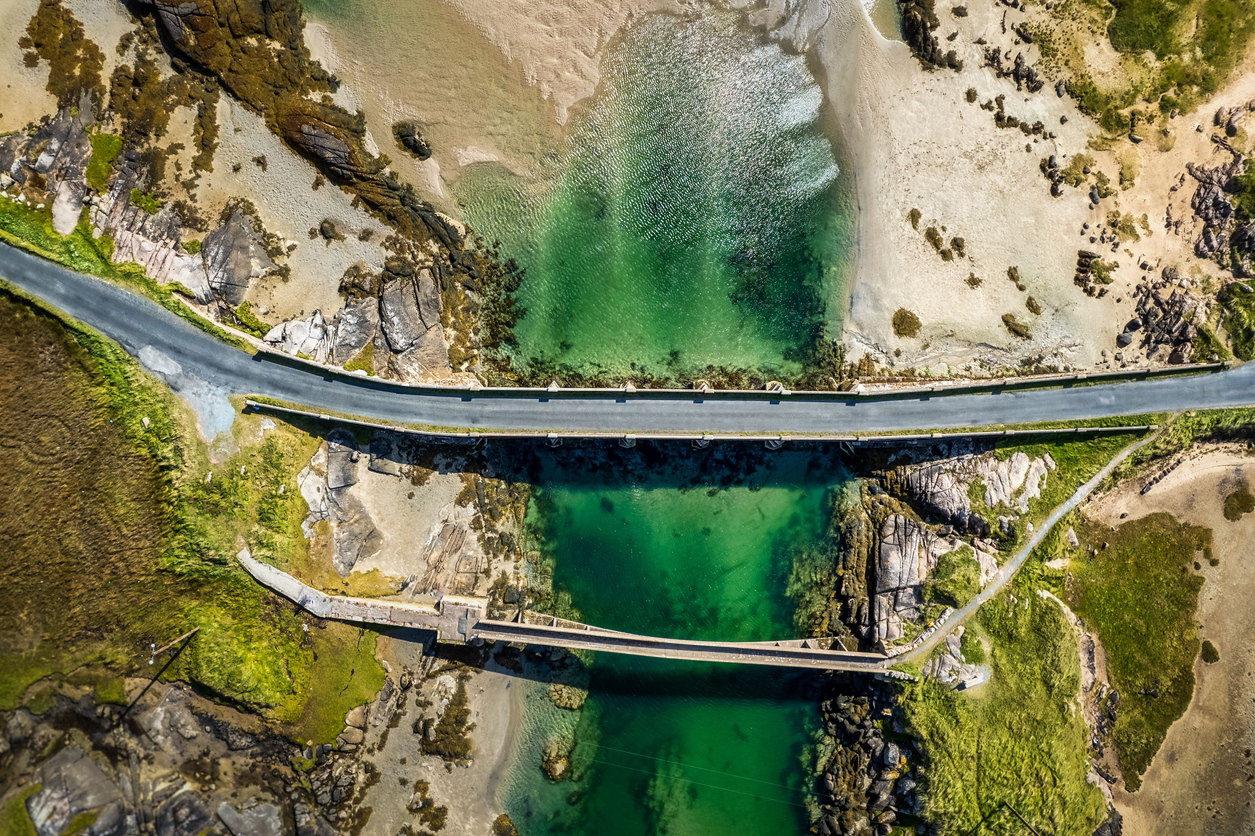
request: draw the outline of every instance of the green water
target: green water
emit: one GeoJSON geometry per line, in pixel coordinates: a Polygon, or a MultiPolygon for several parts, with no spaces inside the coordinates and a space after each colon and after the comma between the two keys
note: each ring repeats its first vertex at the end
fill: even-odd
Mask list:
{"type": "Polygon", "coordinates": [[[602,82],[596,94],[573,113],[565,142],[536,181],[523,181],[490,164],[471,167],[456,191],[472,226],[526,269],[519,297],[526,312],[516,326],[516,362],[539,371],[569,367],[584,372],[627,373],[634,369],[679,377],[712,366],[787,372],[799,369],[799,359],[822,329],[838,334],[842,302],[841,281],[852,238],[851,201],[828,135],[836,133],[823,115],[823,94],[802,59],[761,40],[735,14],[708,12],[692,20],[652,15],[631,26],[602,58],[602,82]]]}
{"type": "MultiPolygon", "coordinates": [[[[828,524],[828,497],[848,484],[846,474],[830,459],[796,452],[763,459],[758,467],[695,460],[648,461],[648,450],[635,460],[624,453],[611,465],[578,462],[544,470],[529,517],[542,552],[551,562],[555,589],[565,591],[588,623],[654,635],[751,640],[792,637],[794,608],[785,593],[788,572],[796,551],[819,540],[828,524]]],[[[541,746],[562,714],[542,704],[537,707],[502,802],[525,836],[564,833],[696,836],[804,833],[809,824],[805,804],[814,784],[806,746],[818,716],[814,697],[806,694],[809,677],[763,668],[676,663],[601,654],[593,661],[589,699],[576,728],[576,780],[554,785],[545,780],[537,765],[541,746]]]]}

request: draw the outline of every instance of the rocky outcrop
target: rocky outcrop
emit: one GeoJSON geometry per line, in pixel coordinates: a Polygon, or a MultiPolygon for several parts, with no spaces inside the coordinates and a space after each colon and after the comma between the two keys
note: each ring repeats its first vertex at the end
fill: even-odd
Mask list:
{"type": "Polygon", "coordinates": [[[82,91],[77,108],[64,107],[50,118],[45,119],[33,133],[18,131],[0,139],[0,170],[21,188],[44,193],[52,206],[53,228],[61,235],[70,234],[79,222],[86,195],[84,173],[91,154],[91,146],[86,127],[93,124],[93,105],[90,93],[82,91]]]}
{"type": "Polygon", "coordinates": [[[901,24],[904,39],[917,59],[928,69],[940,67],[958,70],[963,69],[963,62],[959,59],[954,49],[944,51],[939,41],[933,33],[939,27],[940,22],[935,13],[935,0],[900,0],[901,24]]]}
{"type": "Polygon", "coordinates": [[[922,672],[925,677],[930,677],[953,688],[969,687],[968,682],[973,685],[982,680],[982,672],[979,667],[966,661],[961,649],[961,639],[966,629],[960,625],[955,631],[946,636],[943,651],[927,661],[923,667],[922,672]]]}
{"type": "Polygon", "coordinates": [[[1140,284],[1136,291],[1136,318],[1127,324],[1121,337],[1129,337],[1124,346],[1137,342],[1148,358],[1171,364],[1180,364],[1188,361],[1193,353],[1193,343],[1197,336],[1197,330],[1193,323],[1199,308],[1199,301],[1184,291],[1174,287],[1166,280],[1162,282],[1140,284]]]}
{"type": "Polygon", "coordinates": [[[939,556],[955,548],[957,543],[940,538],[923,523],[902,514],[892,514],[882,524],[877,552],[875,594],[872,600],[873,641],[893,641],[903,636],[903,621],[918,621],[920,608],[923,604],[922,585],[936,567],[939,556]]]}
{"type": "Polygon", "coordinates": [[[117,784],[77,746],[72,745],[63,749],[46,762],[39,771],[40,791],[27,800],[27,809],[39,836],[59,836],[77,816],[91,812],[99,813],[89,832],[94,836],[121,836],[128,831],[122,793],[117,784]]]}
{"type": "Polygon", "coordinates": [[[327,510],[333,537],[333,567],[342,577],[346,577],[361,558],[376,553],[382,538],[366,508],[350,489],[358,482],[356,468],[361,456],[352,433],[338,429],[329,435],[326,444],[326,490],[327,510]]]}
{"type": "Polygon", "coordinates": [[[1238,213],[1231,195],[1241,189],[1236,177],[1244,170],[1246,162],[1245,156],[1220,136],[1214,135],[1212,141],[1229,152],[1230,156],[1228,163],[1212,167],[1188,163],[1186,169],[1199,184],[1191,200],[1191,209],[1203,226],[1194,244],[1195,254],[1200,257],[1214,260],[1222,266],[1233,271],[1236,278],[1255,276],[1251,271],[1252,259],[1255,255],[1255,230],[1238,213]]]}
{"type": "Polygon", "coordinates": [[[898,467],[889,476],[889,483],[895,491],[904,495],[924,514],[941,520],[960,531],[984,538],[990,533],[988,523],[972,510],[969,488],[978,479],[984,484],[983,502],[991,511],[1002,506],[1027,512],[1029,500],[1039,497],[1048,473],[1057,466],[1050,456],[1030,459],[1025,453],[1018,451],[1003,461],[991,453],[968,454],[898,467]]]}
{"type": "Polygon", "coordinates": [[[331,352],[331,361],[341,366],[354,359],[370,344],[374,341],[380,327],[379,305],[376,299],[372,298],[351,300],[336,314],[331,331],[335,337],[331,352]]]}
{"type": "Polygon", "coordinates": [[[241,304],[252,281],[274,270],[277,266],[268,253],[254,226],[253,219],[238,207],[223,225],[209,233],[204,240],[200,254],[203,260],[209,286],[214,296],[233,306],[241,304]]]}
{"type": "Polygon", "coordinates": [[[274,327],[264,337],[265,342],[288,354],[295,356],[303,356],[319,363],[326,363],[331,353],[335,338],[335,326],[327,326],[320,311],[315,311],[309,318],[302,320],[293,320],[274,327]]]}
{"type": "Polygon", "coordinates": [[[430,144],[422,134],[418,125],[410,120],[393,124],[393,134],[398,144],[412,155],[421,161],[425,161],[431,157],[432,151],[430,144]]]}
{"type": "Polygon", "coordinates": [[[287,832],[280,809],[272,804],[258,804],[238,810],[224,802],[217,807],[217,815],[232,836],[286,836],[287,832]]]}
{"type": "MultiPolygon", "coordinates": [[[[889,831],[900,813],[909,814],[918,810],[917,782],[911,766],[916,754],[911,745],[883,740],[877,721],[896,713],[894,691],[889,684],[837,675],[827,683],[828,694],[820,703],[824,726],[824,744],[820,751],[832,753],[821,756],[817,790],[821,814],[811,831],[822,836],[868,836],[889,831]]],[[[898,720],[894,720],[894,731],[905,731],[898,720]]]]}

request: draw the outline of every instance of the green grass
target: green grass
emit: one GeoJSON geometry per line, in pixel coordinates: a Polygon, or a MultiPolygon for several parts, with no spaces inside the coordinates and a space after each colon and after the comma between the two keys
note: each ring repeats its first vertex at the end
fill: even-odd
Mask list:
{"type": "Polygon", "coordinates": [[[1233,352],[1240,360],[1255,360],[1255,293],[1245,293],[1235,284],[1230,284],[1220,294],[1218,298],[1224,312],[1221,323],[1230,341],[1233,352]]]}
{"type": "Polygon", "coordinates": [[[344,370],[348,372],[363,371],[369,376],[375,376],[374,364],[375,344],[370,342],[349,362],[343,365],[344,370]]]}
{"type": "MultiPolygon", "coordinates": [[[[42,393],[68,386],[64,404],[78,404],[79,414],[65,414],[96,454],[121,456],[120,464],[101,467],[98,479],[119,474],[118,487],[102,486],[111,526],[94,525],[75,531],[55,563],[0,561],[6,612],[53,613],[32,651],[0,655],[0,709],[15,706],[31,684],[53,674],[94,686],[102,698],[118,702],[121,675],[148,674],[146,651],[150,643],[162,644],[194,626],[201,628],[167,671],[167,678],[186,680],[215,698],[259,713],[295,740],[329,741],[340,731],[347,710],[370,699],[382,684],[383,672],[374,657],[376,632],[311,618],[262,588],[233,559],[243,541],[258,558],[279,563],[302,559],[308,547],[299,527],[305,512],[295,478],[319,441],[283,423],[262,435],[257,414],[236,417],[237,451],[226,463],[211,464],[186,412],[164,387],[147,377],[121,348],[92,331],[54,313],[27,306],[22,330],[13,326],[18,295],[3,296],[6,339],[31,338],[35,325],[45,330],[36,355],[46,364],[57,344],[47,338],[48,328],[60,337],[67,360],[29,384],[42,393]],[[73,546],[80,541],[109,543],[123,531],[123,547],[104,552],[73,546]]],[[[53,480],[34,512],[47,515],[60,497],[80,495],[57,485],[78,473],[48,465],[27,480],[28,493],[53,480]]],[[[10,411],[20,420],[24,390],[17,390],[10,411]]],[[[55,416],[67,408],[40,404],[55,416]]],[[[28,506],[16,506],[7,522],[28,506]]]]}
{"type": "Polygon", "coordinates": [[[108,180],[113,171],[113,164],[122,146],[122,136],[106,133],[93,133],[90,138],[92,152],[86,171],[86,177],[88,185],[97,192],[103,194],[108,189],[108,180]]]}
{"type": "Polygon", "coordinates": [[[42,784],[36,784],[25,789],[0,809],[0,836],[38,836],[37,832],[25,806],[27,800],[42,789],[42,784]]]}
{"type": "Polygon", "coordinates": [[[964,606],[972,600],[979,591],[979,565],[975,558],[975,554],[971,547],[965,546],[940,556],[936,568],[923,590],[924,599],[930,603],[944,603],[959,607],[964,606]]]}
{"type": "Polygon", "coordinates": [[[202,242],[197,239],[191,239],[183,242],[183,246],[186,252],[191,255],[195,255],[199,254],[202,248],[202,242]]]}
{"type": "Polygon", "coordinates": [[[1068,601],[1076,613],[1097,633],[1105,649],[1109,679],[1121,696],[1112,738],[1126,785],[1134,792],[1171,724],[1183,714],[1193,694],[1193,663],[1200,649],[1194,617],[1203,580],[1191,570],[1197,552],[1210,545],[1211,530],[1182,524],[1168,514],[1160,513],[1125,523],[1114,531],[1104,525],[1078,520],[1075,530],[1082,543],[1101,549],[1091,558],[1072,561],[1069,568],[1068,601]]]}
{"type": "Polygon", "coordinates": [[[1227,520],[1235,522],[1241,519],[1244,515],[1255,511],[1255,495],[1251,491],[1249,486],[1244,481],[1240,486],[1226,497],[1224,503],[1224,515],[1227,520]]]}
{"type": "Polygon", "coordinates": [[[155,197],[136,188],[132,188],[130,194],[130,202],[136,206],[149,214],[155,214],[159,212],[163,205],[160,200],[155,197]]]}
{"type": "MultiPolygon", "coordinates": [[[[1005,800],[1042,832],[1063,836],[1088,836],[1104,816],[1104,801],[1099,791],[1085,780],[1089,767],[1083,719],[1073,706],[1080,686],[1079,656],[1075,638],[1059,607],[1034,593],[1036,570],[1027,566],[1008,588],[981,608],[969,624],[965,652],[974,645],[977,631],[990,642],[991,680],[975,692],[955,692],[931,679],[903,687],[901,703],[907,723],[923,750],[923,817],[941,834],[966,834],[1005,800]]],[[[995,820],[991,833],[1016,824],[995,820]]]]}
{"type": "Polygon", "coordinates": [[[113,243],[108,237],[94,238],[88,225],[86,209],[76,229],[67,236],[60,236],[52,227],[50,209],[39,210],[7,200],[0,200],[0,240],[76,271],[108,280],[128,288],[160,305],[201,330],[234,347],[251,354],[256,352],[248,342],[224,330],[190,308],[177,298],[169,286],[161,286],[147,276],[140,265],[134,263],[112,264],[113,243]]]}
{"type": "Polygon", "coordinates": [[[259,338],[264,337],[271,327],[263,322],[254,314],[248,301],[244,301],[232,312],[241,328],[259,338]]]}

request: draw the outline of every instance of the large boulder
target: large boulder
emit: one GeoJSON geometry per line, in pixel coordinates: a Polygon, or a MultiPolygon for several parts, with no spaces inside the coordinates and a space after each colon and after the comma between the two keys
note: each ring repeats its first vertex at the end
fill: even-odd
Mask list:
{"type": "Polygon", "coordinates": [[[42,788],[26,801],[27,810],[39,836],[59,836],[78,815],[95,811],[102,811],[98,819],[105,817],[108,822],[116,824],[123,802],[123,796],[117,784],[75,745],[69,745],[47,761],[37,773],[42,788]],[[103,816],[107,808],[110,815],[103,816]]]}
{"type": "Polygon", "coordinates": [[[233,836],[285,836],[286,830],[280,809],[272,804],[260,804],[243,811],[238,811],[230,805],[224,802],[217,809],[217,815],[233,836]]]}
{"type": "Polygon", "coordinates": [[[207,274],[209,287],[217,297],[234,306],[242,302],[252,280],[274,270],[276,266],[256,232],[250,217],[237,208],[225,223],[208,234],[203,242],[200,254],[207,274]]]}
{"type": "Polygon", "coordinates": [[[410,277],[389,282],[384,288],[380,301],[380,317],[383,330],[392,351],[399,354],[407,351],[422,339],[428,330],[421,315],[415,282],[410,277]]]}
{"type": "Polygon", "coordinates": [[[409,349],[395,357],[395,364],[403,380],[414,381],[443,377],[450,373],[450,365],[442,327],[438,324],[422,334],[409,349]]]}
{"type": "Polygon", "coordinates": [[[334,322],[334,342],[331,352],[332,362],[341,365],[349,362],[374,340],[379,328],[380,322],[378,301],[372,297],[352,300],[335,315],[334,322]]]}

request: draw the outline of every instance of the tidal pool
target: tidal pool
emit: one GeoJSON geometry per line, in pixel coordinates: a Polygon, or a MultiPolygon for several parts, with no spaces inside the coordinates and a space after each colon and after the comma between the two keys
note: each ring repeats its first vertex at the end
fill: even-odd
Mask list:
{"type": "MultiPolygon", "coordinates": [[[[556,454],[538,475],[530,516],[531,532],[552,573],[554,588],[565,593],[586,622],[600,626],[654,635],[751,640],[794,637],[793,606],[785,591],[795,555],[827,536],[832,501],[851,481],[832,455],[795,452],[712,461],[708,454],[656,456],[647,449],[637,454],[616,452],[606,461],[580,459],[564,465],[556,454]]],[[[807,830],[806,800],[813,792],[809,744],[818,718],[814,697],[806,695],[810,676],[757,667],[681,663],[600,654],[592,662],[590,694],[575,731],[575,780],[551,784],[538,769],[540,752],[562,714],[543,704],[531,708],[523,740],[499,800],[525,835],[573,833],[775,836],[807,830]]]]}
{"type": "Polygon", "coordinates": [[[566,370],[606,377],[641,371],[674,377],[700,374],[710,367],[754,369],[765,373],[798,371],[803,355],[822,331],[837,336],[844,296],[840,285],[853,234],[850,188],[834,153],[836,127],[824,113],[824,95],[801,56],[790,55],[746,26],[738,14],[709,11],[692,18],[652,15],[630,26],[605,53],[598,92],[574,110],[561,147],[532,180],[523,180],[491,164],[472,166],[457,184],[457,194],[474,229],[525,268],[519,299],[526,312],[517,323],[515,364],[536,376],[566,370]]]}

